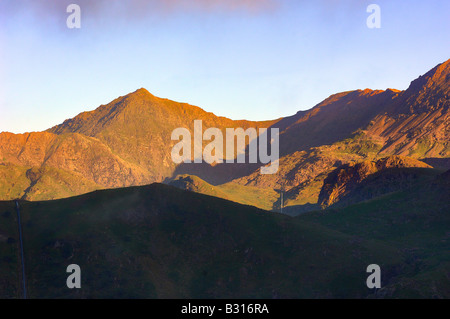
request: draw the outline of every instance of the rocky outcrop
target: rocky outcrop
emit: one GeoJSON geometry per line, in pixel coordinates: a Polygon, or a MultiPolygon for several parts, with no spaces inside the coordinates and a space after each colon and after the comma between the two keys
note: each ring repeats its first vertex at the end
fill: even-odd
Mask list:
{"type": "Polygon", "coordinates": [[[331,172],[324,181],[324,184],[320,192],[318,202],[323,209],[336,203],[353,191],[365,180],[379,172],[395,168],[432,168],[427,164],[414,159],[400,156],[390,156],[376,161],[365,161],[357,163],[345,164],[331,172]]]}

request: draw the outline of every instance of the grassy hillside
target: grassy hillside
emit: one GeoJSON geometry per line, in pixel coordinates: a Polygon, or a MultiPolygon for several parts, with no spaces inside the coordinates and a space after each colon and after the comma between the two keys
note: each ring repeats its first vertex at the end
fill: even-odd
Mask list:
{"type": "Polygon", "coordinates": [[[85,178],[80,174],[51,167],[45,167],[37,168],[27,167],[11,164],[0,164],[0,191],[6,200],[20,199],[33,200],[46,200],[69,197],[103,188],[102,186],[90,180],[85,178]]]}
{"type": "Polygon", "coordinates": [[[280,196],[278,192],[269,188],[265,189],[252,186],[245,186],[237,183],[231,182],[215,186],[210,184],[195,175],[178,175],[174,180],[169,182],[170,185],[183,189],[203,194],[221,198],[236,202],[241,204],[254,206],[261,209],[270,210],[274,209],[280,196]]]}
{"type": "Polygon", "coordinates": [[[363,241],[369,239],[381,241],[387,244],[392,248],[397,250],[404,262],[401,266],[384,276],[384,282],[385,288],[379,292],[382,296],[408,298],[450,298],[450,292],[450,218],[450,176],[448,172],[435,177],[432,181],[423,181],[415,184],[409,188],[374,199],[343,208],[328,209],[319,214],[311,212],[297,218],[302,221],[317,223],[344,233],[353,235],[355,239],[363,241]],[[404,276],[395,277],[400,272],[404,272],[404,276]]]}
{"type": "MultiPolygon", "coordinates": [[[[448,203],[443,197],[416,197],[427,211],[420,211],[420,205],[413,202],[415,209],[404,200],[399,202],[394,198],[384,203],[316,214],[293,218],[160,184],[153,184],[149,186],[99,191],[73,198],[43,202],[21,202],[29,296],[33,298],[185,298],[319,298],[350,297],[359,298],[375,296],[365,285],[367,264],[377,263],[382,267],[384,284],[394,289],[392,296],[408,295],[411,285],[415,290],[421,283],[420,297],[449,296],[443,276],[448,256],[448,243],[442,242],[448,229],[448,203]],[[82,272],[82,288],[77,290],[66,289],[66,267],[73,263],[80,265],[82,272]],[[427,262],[422,269],[416,256],[427,262]],[[427,287],[428,280],[432,280],[437,285],[427,287]],[[402,283],[410,284],[405,291],[402,283]],[[417,231],[425,227],[424,232],[417,231]]],[[[0,281],[0,296],[15,297],[20,292],[17,265],[17,234],[14,216],[7,213],[13,210],[13,202],[0,202],[0,214],[8,223],[0,223],[0,231],[3,237],[11,237],[10,243],[0,241],[1,266],[0,281]]]]}
{"type": "Polygon", "coordinates": [[[0,191],[3,200],[11,200],[17,198],[21,198],[25,194],[25,190],[30,186],[31,182],[26,175],[27,168],[20,166],[12,164],[8,164],[2,163],[0,166],[0,191]]]}

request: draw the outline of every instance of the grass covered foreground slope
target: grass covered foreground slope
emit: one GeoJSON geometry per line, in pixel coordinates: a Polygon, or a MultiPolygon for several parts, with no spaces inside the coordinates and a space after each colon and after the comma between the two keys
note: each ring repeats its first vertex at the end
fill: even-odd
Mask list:
{"type": "Polygon", "coordinates": [[[418,173],[422,170],[423,179],[411,187],[370,200],[342,208],[328,208],[321,215],[313,212],[307,213],[297,218],[303,221],[318,223],[326,227],[331,227],[337,231],[353,235],[356,240],[363,241],[369,239],[383,242],[393,248],[397,249],[404,263],[392,273],[385,274],[385,287],[381,291],[383,296],[388,297],[423,298],[450,298],[450,201],[450,170],[431,178],[426,177],[432,172],[425,169],[413,169],[418,173]],[[401,272],[405,275],[395,277],[401,272]]]}
{"type": "MultiPolygon", "coordinates": [[[[313,179],[306,179],[290,190],[287,186],[283,193],[283,212],[293,216],[301,213],[327,207],[333,204],[344,206],[410,187],[419,180],[431,178],[443,172],[438,169],[434,169],[426,163],[407,157],[393,155],[374,161],[366,160],[342,165],[329,173],[325,172],[313,179]]],[[[263,188],[251,185],[244,185],[234,181],[219,185],[211,185],[195,175],[179,175],[167,184],[183,189],[225,199],[246,205],[251,205],[263,209],[277,212],[281,211],[281,188],[275,185],[271,187],[263,188]]],[[[314,165],[320,162],[315,161],[314,165]]]]}
{"type": "MultiPolygon", "coordinates": [[[[402,297],[406,296],[431,297],[449,297],[448,268],[448,247],[449,211],[448,202],[442,193],[443,184],[429,184],[429,192],[410,201],[397,197],[408,195],[397,194],[391,198],[366,203],[340,210],[327,210],[320,214],[309,214],[294,218],[204,195],[185,191],[163,184],[99,191],[68,199],[40,202],[20,202],[23,222],[29,298],[331,298],[402,297]],[[366,266],[374,263],[381,265],[383,288],[376,295],[366,287],[366,266]],[[82,272],[82,288],[70,290],[66,286],[66,266],[78,263],[82,272]]],[[[17,234],[14,216],[0,226],[2,236],[12,239],[0,242],[1,273],[0,278],[0,295],[6,297],[19,297],[20,291],[17,234]]],[[[12,202],[0,202],[0,216],[7,215],[14,207],[12,202]]]]}
{"type": "Polygon", "coordinates": [[[277,191],[269,188],[265,189],[252,186],[245,186],[237,183],[231,182],[215,186],[208,183],[195,175],[183,174],[185,175],[179,175],[167,184],[182,189],[194,192],[216,197],[236,202],[241,204],[254,206],[261,209],[270,210],[274,209],[279,201],[280,196],[277,191]]]}

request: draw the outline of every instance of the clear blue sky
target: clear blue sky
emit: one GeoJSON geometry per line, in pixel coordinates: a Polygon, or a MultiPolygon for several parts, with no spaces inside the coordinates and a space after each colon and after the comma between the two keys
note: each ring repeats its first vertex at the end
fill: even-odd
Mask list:
{"type": "Polygon", "coordinates": [[[331,0],[304,1],[300,0],[119,0],[0,0],[0,131],[20,132],[44,130],[84,111],[90,110],[144,86],[155,95],[199,106],[208,111],[235,119],[263,120],[286,116],[312,107],[333,93],[356,89],[406,89],[412,80],[450,57],[450,1],[396,0],[383,1],[331,0]],[[75,2],[81,6],[81,29],[67,29],[66,24],[66,6],[75,2]],[[366,26],[367,6],[376,2],[381,8],[381,29],[370,29],[366,26]]]}

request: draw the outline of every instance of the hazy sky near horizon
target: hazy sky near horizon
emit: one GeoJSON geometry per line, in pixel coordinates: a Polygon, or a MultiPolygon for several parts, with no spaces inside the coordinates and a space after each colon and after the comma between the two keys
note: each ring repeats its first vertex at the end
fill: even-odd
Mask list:
{"type": "Polygon", "coordinates": [[[450,1],[391,0],[387,1],[330,0],[129,0],[0,0],[0,130],[17,133],[45,130],[84,111],[88,111],[144,86],[154,95],[199,106],[207,111],[234,119],[264,120],[287,116],[312,107],[333,93],[356,89],[406,89],[411,81],[450,57],[450,1]],[[71,2],[81,6],[81,29],[68,29],[66,8],[71,2]],[[373,2],[381,7],[381,29],[368,29],[366,7],[373,2]]]}

